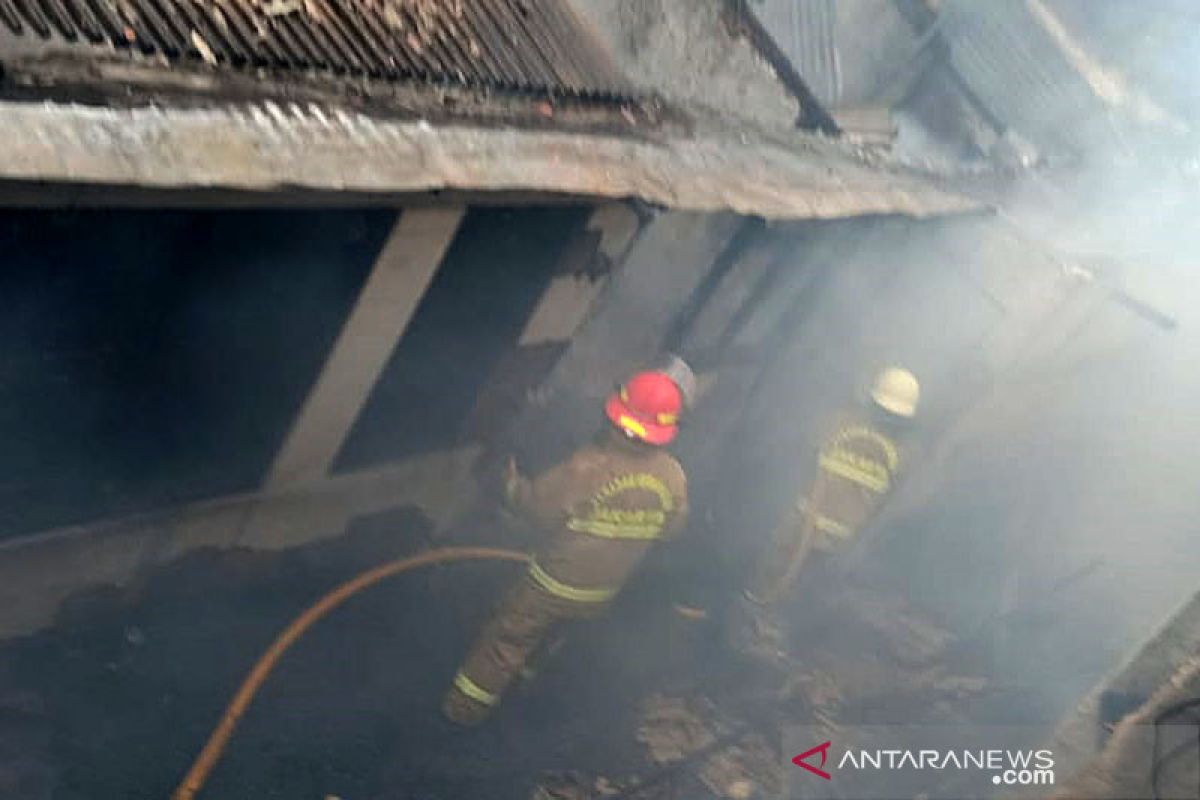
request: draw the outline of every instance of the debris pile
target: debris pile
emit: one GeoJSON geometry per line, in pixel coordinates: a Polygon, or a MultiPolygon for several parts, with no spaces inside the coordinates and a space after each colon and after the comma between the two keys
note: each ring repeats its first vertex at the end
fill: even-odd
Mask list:
{"type": "Polygon", "coordinates": [[[716,734],[709,728],[715,715],[715,708],[709,700],[693,700],[656,694],[648,698],[644,705],[643,718],[636,738],[646,746],[652,761],[658,764],[668,764],[682,759],[688,755],[711,745],[716,741],[716,734]]]}
{"type": "Polygon", "coordinates": [[[847,725],[953,718],[962,711],[962,703],[987,689],[988,681],[981,677],[957,674],[946,656],[953,651],[954,635],[908,607],[899,597],[859,590],[834,598],[819,616],[837,619],[836,632],[824,631],[820,648],[806,647],[799,658],[787,658],[768,674],[747,673],[734,690],[685,697],[654,694],[645,701],[637,737],[645,747],[650,761],[665,770],[673,766],[694,777],[713,797],[743,800],[775,796],[785,776],[786,759],[777,749],[783,725],[819,726],[830,738],[847,736],[847,725]]]}
{"type": "Polygon", "coordinates": [[[703,785],[716,797],[738,800],[772,796],[782,779],[780,755],[762,734],[724,719],[714,704],[709,699],[672,697],[655,694],[645,702],[638,738],[646,747],[652,762],[665,766],[698,756],[695,771],[703,785]]]}
{"type": "Polygon", "coordinates": [[[603,777],[591,779],[581,773],[572,771],[543,778],[531,797],[531,800],[598,800],[618,794],[618,789],[607,779],[603,777]]]}
{"type": "Polygon", "coordinates": [[[956,639],[950,632],[910,608],[901,597],[859,588],[838,595],[823,612],[837,622],[836,634],[824,633],[821,648],[806,648],[785,677],[782,695],[805,700],[816,722],[833,725],[840,721],[864,724],[889,722],[895,719],[917,720],[932,715],[951,713],[959,703],[988,689],[988,679],[974,675],[958,674],[950,662],[956,639]]]}
{"type": "Polygon", "coordinates": [[[759,797],[773,797],[776,793],[775,788],[782,779],[780,755],[776,749],[770,746],[760,734],[749,734],[727,749],[719,751],[705,761],[700,773],[701,780],[716,796],[736,800],[748,800],[759,797]]]}

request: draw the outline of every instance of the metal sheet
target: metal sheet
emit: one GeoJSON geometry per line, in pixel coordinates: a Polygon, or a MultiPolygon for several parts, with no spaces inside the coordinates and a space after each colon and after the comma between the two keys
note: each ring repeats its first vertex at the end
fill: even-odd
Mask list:
{"type": "Polygon", "coordinates": [[[1118,135],[1106,107],[1064,57],[1061,51],[1032,18],[1024,2],[981,3],[970,0],[945,0],[941,12],[940,29],[950,45],[954,67],[993,115],[1053,154],[1077,152],[1118,135]]]}
{"type": "Polygon", "coordinates": [[[179,64],[256,74],[323,74],[393,81],[418,81],[522,91],[549,90],[583,96],[625,94],[629,88],[607,57],[560,0],[0,0],[0,60],[50,55],[84,60],[124,58],[167,69],[179,64]]]}
{"type": "Polygon", "coordinates": [[[841,99],[842,83],[835,33],[837,16],[835,0],[765,0],[755,12],[786,54],[817,98],[828,107],[838,105],[841,99]]]}

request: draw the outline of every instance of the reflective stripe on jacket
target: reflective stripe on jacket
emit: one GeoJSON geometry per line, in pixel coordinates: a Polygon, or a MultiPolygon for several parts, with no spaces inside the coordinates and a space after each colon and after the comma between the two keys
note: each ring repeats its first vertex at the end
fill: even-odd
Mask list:
{"type": "Polygon", "coordinates": [[[649,472],[633,472],[619,475],[606,483],[580,508],[573,510],[566,522],[568,530],[614,539],[658,539],[664,534],[669,515],[676,511],[676,500],[664,482],[649,472]],[[642,495],[641,501],[626,496],[635,493],[642,495]]]}
{"type": "Polygon", "coordinates": [[[801,512],[810,517],[817,530],[838,538],[851,538],[874,514],[882,500],[891,490],[900,466],[900,454],[896,444],[889,436],[861,422],[851,421],[842,424],[820,449],[818,481],[821,485],[819,494],[815,489],[799,504],[801,512]]]}
{"type": "Polygon", "coordinates": [[[495,694],[484,690],[467,675],[465,671],[461,670],[454,677],[453,686],[468,697],[486,706],[495,706],[499,701],[499,697],[495,694]]]}
{"type": "Polygon", "coordinates": [[[557,597],[574,602],[593,604],[605,603],[612,599],[619,591],[619,587],[589,588],[581,588],[568,585],[556,579],[548,573],[535,560],[531,562],[528,574],[531,580],[546,592],[557,597]]]}
{"type": "Polygon", "coordinates": [[[656,540],[674,535],[685,525],[687,510],[687,487],[682,468],[666,450],[609,440],[581,447],[570,459],[533,478],[514,481],[510,491],[511,505],[546,534],[529,575],[536,585],[555,596],[586,603],[600,603],[611,599],[656,540]]]}

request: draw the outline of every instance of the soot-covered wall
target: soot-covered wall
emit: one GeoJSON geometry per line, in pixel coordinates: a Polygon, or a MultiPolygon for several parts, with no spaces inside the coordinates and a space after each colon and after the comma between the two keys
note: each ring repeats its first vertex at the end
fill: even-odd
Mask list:
{"type": "MultiPolygon", "coordinates": [[[[269,469],[355,302],[396,219],[396,210],[11,210],[0,212],[0,511],[0,538],[256,489],[269,469]]],[[[461,438],[480,390],[515,340],[585,210],[576,208],[477,208],[469,211],[340,456],[336,469],[346,471],[450,445],[461,438]]]]}

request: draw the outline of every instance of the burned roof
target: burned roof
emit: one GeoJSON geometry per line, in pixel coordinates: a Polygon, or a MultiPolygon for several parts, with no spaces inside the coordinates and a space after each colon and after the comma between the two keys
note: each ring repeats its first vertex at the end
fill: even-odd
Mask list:
{"type": "Polygon", "coordinates": [[[251,75],[263,81],[320,77],[330,80],[406,81],[520,92],[548,92],[586,97],[609,98],[628,94],[627,84],[565,3],[554,0],[0,0],[0,55],[11,83],[15,78],[44,84],[55,79],[50,67],[70,63],[134,65],[147,72],[174,70],[251,75]]]}
{"type": "Polygon", "coordinates": [[[615,67],[591,16],[584,18],[566,0],[0,0],[0,133],[11,143],[0,156],[0,181],[12,186],[43,184],[141,187],[156,190],[201,189],[269,194],[340,193],[369,199],[444,191],[631,198],[692,210],[727,210],[778,218],[877,213],[935,214],[977,207],[979,203],[899,170],[890,170],[848,146],[791,130],[781,141],[737,119],[670,105],[645,86],[634,89],[615,67]]]}

